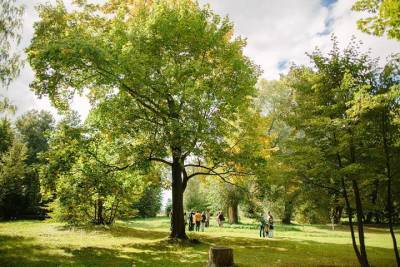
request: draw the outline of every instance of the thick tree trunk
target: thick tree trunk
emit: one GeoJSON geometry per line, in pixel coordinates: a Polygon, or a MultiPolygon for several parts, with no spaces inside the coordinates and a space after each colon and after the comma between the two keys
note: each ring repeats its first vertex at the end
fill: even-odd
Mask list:
{"type": "Polygon", "coordinates": [[[102,199],[98,199],[98,203],[96,204],[98,204],[97,213],[98,213],[97,224],[104,224],[103,207],[103,201],[102,199]]]}
{"type": "Polygon", "coordinates": [[[181,164],[180,155],[173,155],[172,170],[172,206],[171,231],[170,238],[186,239],[188,238],[185,232],[184,216],[183,203],[183,194],[184,192],[182,178],[182,168],[181,164]]]}
{"type": "Polygon", "coordinates": [[[284,224],[290,224],[293,212],[293,205],[292,200],[285,200],[284,208],[284,212],[282,220],[283,225],[284,224]]]}
{"type": "Polygon", "coordinates": [[[230,224],[238,224],[239,221],[238,216],[238,203],[234,202],[236,203],[230,203],[228,207],[228,220],[230,224]]]}
{"type": "Polygon", "coordinates": [[[234,267],[233,251],[231,248],[221,247],[211,247],[209,251],[209,260],[207,266],[208,267],[234,267]]]}
{"type": "Polygon", "coordinates": [[[339,205],[341,206],[336,206],[332,208],[331,214],[332,218],[332,222],[335,224],[339,224],[341,221],[341,219],[343,211],[343,206],[339,205]]]}

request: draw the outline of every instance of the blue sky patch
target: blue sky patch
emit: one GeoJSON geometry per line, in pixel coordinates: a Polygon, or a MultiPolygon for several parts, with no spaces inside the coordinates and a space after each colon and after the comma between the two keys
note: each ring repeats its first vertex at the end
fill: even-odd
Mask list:
{"type": "Polygon", "coordinates": [[[335,3],[336,2],[338,1],[336,0],[321,0],[321,2],[322,6],[329,7],[335,3]]]}
{"type": "Polygon", "coordinates": [[[325,21],[324,25],[325,27],[323,31],[316,34],[319,36],[329,35],[333,30],[333,27],[334,19],[330,17],[328,17],[325,21]]]}
{"type": "Polygon", "coordinates": [[[277,65],[277,67],[279,71],[283,71],[287,68],[288,64],[288,60],[280,60],[277,65]]]}

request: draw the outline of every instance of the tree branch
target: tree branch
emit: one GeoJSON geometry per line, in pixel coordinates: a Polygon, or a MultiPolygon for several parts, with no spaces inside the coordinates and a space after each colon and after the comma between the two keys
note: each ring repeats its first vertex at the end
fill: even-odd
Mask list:
{"type": "Polygon", "coordinates": [[[160,158],[150,157],[149,158],[150,161],[155,161],[164,163],[170,166],[172,166],[172,163],[166,160],[160,158]]]}

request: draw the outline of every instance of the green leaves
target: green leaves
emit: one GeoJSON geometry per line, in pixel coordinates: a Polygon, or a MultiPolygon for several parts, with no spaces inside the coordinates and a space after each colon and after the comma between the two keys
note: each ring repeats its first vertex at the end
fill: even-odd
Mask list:
{"type": "Polygon", "coordinates": [[[141,155],[143,159],[155,158],[164,159],[172,155],[172,150],[179,150],[183,161],[190,156],[209,158],[217,150],[210,147],[220,147],[223,152],[228,146],[227,140],[239,130],[231,124],[251,106],[259,70],[242,52],[245,42],[239,38],[232,39],[233,25],[227,18],[222,19],[211,11],[208,6],[203,7],[192,1],[183,0],[179,1],[159,1],[144,4],[140,1],[110,1],[104,5],[90,6],[80,1],[81,8],[69,13],[60,2],[54,6],[46,5],[40,7],[40,20],[35,26],[35,35],[27,51],[31,65],[36,74],[32,87],[38,95],[49,95],[54,105],[67,110],[68,102],[75,92],[88,92],[93,108],[90,117],[98,129],[114,140],[127,144],[121,153],[141,155]]]}
{"type": "Polygon", "coordinates": [[[399,1],[395,0],[385,0],[381,1],[375,0],[358,0],[353,6],[353,10],[358,11],[367,11],[370,15],[369,17],[360,19],[357,22],[358,28],[364,32],[375,35],[381,36],[387,33],[388,37],[400,41],[400,5],[399,1]]]}
{"type": "Polygon", "coordinates": [[[0,84],[3,85],[8,86],[12,79],[16,77],[19,71],[19,68],[21,64],[21,61],[18,54],[13,54],[11,51],[11,45],[15,40],[18,44],[20,40],[20,31],[22,27],[21,18],[23,11],[23,6],[16,4],[16,0],[0,0],[0,84]]]}

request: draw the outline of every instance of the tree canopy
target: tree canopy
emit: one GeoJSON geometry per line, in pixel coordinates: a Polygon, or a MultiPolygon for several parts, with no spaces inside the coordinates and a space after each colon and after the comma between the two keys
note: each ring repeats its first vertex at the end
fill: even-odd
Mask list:
{"type": "Polygon", "coordinates": [[[119,153],[139,155],[143,162],[156,161],[164,163],[171,167],[174,210],[172,237],[186,238],[184,231],[182,198],[188,179],[200,174],[222,175],[236,172],[234,157],[228,156],[234,143],[232,138],[238,130],[239,115],[249,109],[251,105],[259,70],[242,52],[246,41],[233,35],[233,24],[226,18],[222,18],[211,11],[209,7],[200,5],[191,0],[150,2],[136,1],[110,1],[103,5],[93,5],[80,1],[77,9],[69,12],[60,1],[55,6],[43,5],[39,7],[40,20],[35,25],[35,33],[30,46],[27,50],[29,61],[36,75],[31,87],[39,95],[48,95],[54,104],[61,109],[67,109],[68,101],[76,92],[88,94],[93,105],[93,113],[99,130],[110,133],[115,142],[122,142],[126,145],[119,153]]]}

